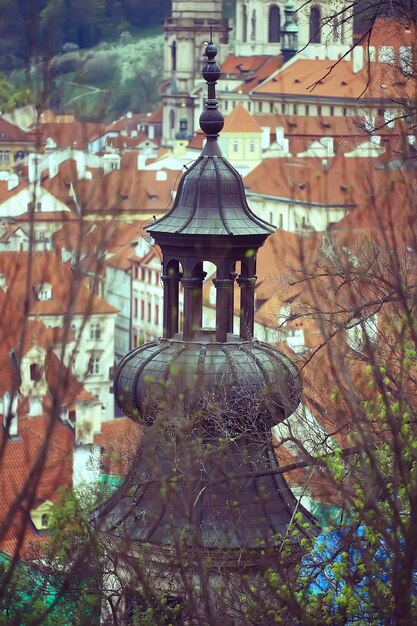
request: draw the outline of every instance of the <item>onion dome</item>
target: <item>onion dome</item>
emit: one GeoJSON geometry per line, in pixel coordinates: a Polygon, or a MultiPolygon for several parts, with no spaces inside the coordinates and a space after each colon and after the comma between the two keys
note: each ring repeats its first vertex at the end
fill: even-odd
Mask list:
{"type": "MultiPolygon", "coordinates": [[[[162,404],[167,412],[179,399],[190,414],[199,410],[203,418],[203,437],[206,430],[213,436],[213,428],[207,423],[211,420],[209,412],[214,400],[222,420],[221,429],[238,435],[247,431],[246,415],[251,415],[252,431],[255,426],[255,418],[259,429],[269,428],[294,412],[299,403],[300,385],[296,368],[286,356],[269,345],[255,341],[243,342],[234,336],[226,343],[212,343],[202,342],[185,343],[181,341],[163,339],[140,346],[124,358],[119,365],[114,382],[118,394],[116,399],[123,412],[134,420],[144,423],[151,423],[162,404]],[[208,405],[204,411],[205,400],[208,405]]],[[[196,425],[201,432],[202,423],[196,425]]]]}

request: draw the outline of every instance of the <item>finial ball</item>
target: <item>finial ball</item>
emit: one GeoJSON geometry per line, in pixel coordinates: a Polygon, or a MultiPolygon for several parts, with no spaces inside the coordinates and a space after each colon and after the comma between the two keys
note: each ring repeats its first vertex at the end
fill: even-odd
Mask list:
{"type": "Polygon", "coordinates": [[[205,49],[205,51],[204,55],[207,56],[208,59],[213,59],[216,57],[218,50],[216,46],[211,42],[209,42],[205,49]]]}

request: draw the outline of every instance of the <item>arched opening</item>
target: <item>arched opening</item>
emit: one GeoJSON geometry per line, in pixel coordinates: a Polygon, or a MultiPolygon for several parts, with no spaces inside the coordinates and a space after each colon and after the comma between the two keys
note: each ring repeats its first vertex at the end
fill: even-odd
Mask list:
{"type": "Polygon", "coordinates": [[[320,28],[321,24],[321,17],[320,8],[316,6],[312,6],[310,13],[309,28],[309,33],[310,43],[321,43],[321,32],[320,28]]]}
{"type": "Polygon", "coordinates": [[[172,71],[176,71],[177,67],[176,68],[177,62],[177,48],[175,40],[172,44],[171,49],[171,67],[172,71]]]}
{"type": "Polygon", "coordinates": [[[169,126],[171,130],[174,130],[175,128],[175,113],[173,109],[172,108],[169,112],[169,126]]]}
{"type": "Polygon", "coordinates": [[[183,295],[180,291],[180,281],[183,275],[182,267],[179,261],[175,259],[171,259],[168,263],[164,263],[163,274],[161,278],[163,285],[164,292],[163,305],[163,336],[166,338],[171,338],[180,331],[180,320],[182,319],[183,303],[183,295]]]}
{"type": "Polygon", "coordinates": [[[251,22],[251,40],[255,40],[256,38],[256,11],[254,10],[252,11],[251,22]]]}
{"type": "Polygon", "coordinates": [[[242,5],[242,42],[246,42],[247,40],[247,22],[248,18],[247,13],[247,9],[246,5],[242,5]]]}
{"type": "Polygon", "coordinates": [[[336,17],[333,18],[332,27],[332,34],[333,42],[337,42],[339,38],[339,25],[338,18],[336,17]]]}
{"type": "Polygon", "coordinates": [[[280,42],[281,23],[280,10],[278,6],[272,5],[269,10],[268,31],[268,42],[280,42]]]}

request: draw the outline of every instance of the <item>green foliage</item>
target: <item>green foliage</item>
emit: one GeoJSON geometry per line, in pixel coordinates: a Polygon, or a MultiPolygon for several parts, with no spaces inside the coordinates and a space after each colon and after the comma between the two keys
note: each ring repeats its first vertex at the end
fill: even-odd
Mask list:
{"type": "Polygon", "coordinates": [[[124,30],[136,31],[155,26],[161,26],[165,17],[170,13],[170,0],[30,0],[0,0],[0,37],[8,40],[8,48],[15,50],[21,61],[40,55],[50,57],[61,50],[64,43],[71,42],[82,48],[94,46],[104,39],[114,40],[124,30]]]}
{"type": "Polygon", "coordinates": [[[17,107],[24,106],[33,102],[33,92],[29,89],[20,89],[15,87],[7,78],[4,74],[0,72],[0,110],[2,113],[11,111],[17,107]]]}

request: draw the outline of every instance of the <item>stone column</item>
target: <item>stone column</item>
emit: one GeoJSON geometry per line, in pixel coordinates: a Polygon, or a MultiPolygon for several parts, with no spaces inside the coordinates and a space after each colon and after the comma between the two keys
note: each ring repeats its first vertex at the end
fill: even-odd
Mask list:
{"type": "Polygon", "coordinates": [[[230,292],[233,285],[233,281],[231,278],[225,279],[216,279],[218,278],[212,280],[216,290],[216,342],[226,342],[227,338],[228,326],[230,318],[229,309],[230,311],[230,292]]]}
{"type": "Polygon", "coordinates": [[[228,292],[228,303],[227,332],[229,333],[233,333],[234,326],[233,321],[234,323],[234,283],[236,278],[238,274],[235,271],[230,273],[230,277],[231,283],[230,288],[228,292]]]}
{"type": "Polygon", "coordinates": [[[164,289],[163,314],[163,338],[171,338],[178,332],[179,312],[179,282],[181,277],[181,273],[173,273],[175,274],[163,275],[161,278],[163,283],[164,289]]]}
{"type": "Polygon", "coordinates": [[[240,321],[240,338],[243,340],[250,340],[253,338],[254,326],[254,295],[256,279],[256,276],[249,278],[240,277],[236,280],[240,287],[241,291],[240,304],[241,302],[240,321]]]}
{"type": "Polygon", "coordinates": [[[184,276],[181,280],[184,290],[184,311],[183,315],[184,319],[183,332],[183,341],[192,341],[194,338],[196,329],[200,327],[199,322],[200,318],[200,314],[197,307],[197,303],[199,300],[199,291],[201,291],[202,280],[200,277],[184,278],[184,276]]]}

